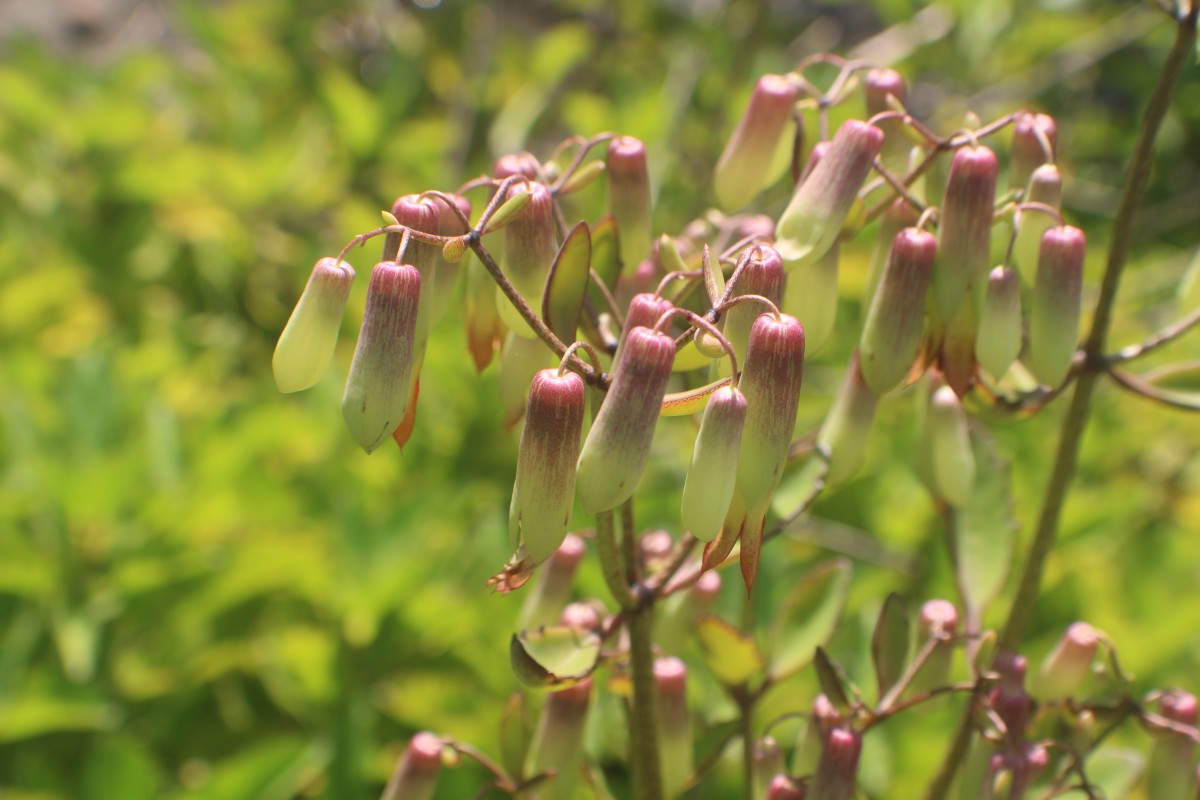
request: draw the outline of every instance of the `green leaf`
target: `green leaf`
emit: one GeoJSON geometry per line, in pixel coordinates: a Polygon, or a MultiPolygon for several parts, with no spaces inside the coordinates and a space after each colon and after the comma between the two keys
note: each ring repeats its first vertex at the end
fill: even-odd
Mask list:
{"type": "Polygon", "coordinates": [[[800,670],[812,660],[815,648],[826,643],[834,631],[845,604],[851,577],[851,566],[848,560],[839,558],[822,564],[803,577],[781,607],[772,626],[769,641],[772,676],[777,679],[785,678],[800,670]]]}
{"type": "Polygon", "coordinates": [[[585,293],[588,285],[592,248],[590,232],[586,223],[580,220],[566,237],[550,269],[543,298],[542,316],[553,332],[563,341],[569,343],[575,340],[585,293]]]}
{"type": "Polygon", "coordinates": [[[564,626],[554,626],[513,634],[510,645],[510,658],[513,669],[519,679],[531,688],[564,688],[578,682],[592,673],[598,666],[601,642],[595,635],[564,626]]]}
{"type": "Polygon", "coordinates": [[[851,710],[851,705],[847,697],[840,672],[822,647],[817,647],[814,653],[813,660],[819,684],[822,691],[838,711],[847,716],[851,710]]]}
{"type": "Polygon", "coordinates": [[[903,599],[894,592],[888,595],[881,609],[873,635],[871,648],[879,698],[882,699],[903,675],[907,665],[910,634],[910,621],[903,599]]]}
{"type": "Polygon", "coordinates": [[[711,305],[715,306],[722,296],[725,290],[725,281],[721,266],[717,258],[713,257],[707,244],[703,248],[702,267],[705,286],[711,305]]]}
{"type": "Polygon", "coordinates": [[[1018,524],[1014,516],[1009,462],[997,455],[991,435],[975,428],[970,436],[976,465],[976,479],[969,503],[958,511],[955,529],[955,567],[958,584],[967,615],[968,627],[973,627],[1003,586],[1011,566],[1018,524]]]}
{"type": "Polygon", "coordinates": [[[751,635],[738,629],[719,617],[708,614],[697,623],[697,634],[708,666],[721,682],[731,686],[744,684],[762,670],[765,662],[759,646],[751,635]]]}
{"type": "MultiPolygon", "coordinates": [[[[610,290],[614,289],[621,270],[619,254],[619,232],[615,218],[610,215],[606,215],[598,220],[591,229],[592,255],[592,269],[610,290]]],[[[593,299],[603,308],[603,301],[598,296],[593,299]]]]}

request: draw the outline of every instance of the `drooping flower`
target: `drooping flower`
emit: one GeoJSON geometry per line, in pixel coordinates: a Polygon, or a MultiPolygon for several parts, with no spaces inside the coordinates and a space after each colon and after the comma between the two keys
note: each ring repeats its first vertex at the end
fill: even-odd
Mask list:
{"type": "Polygon", "coordinates": [[[355,273],[349,265],[334,258],[322,258],[315,264],[305,287],[281,334],[273,355],[272,364],[276,384],[281,392],[290,393],[309,388],[317,382],[327,370],[334,352],[342,319],[355,273]]]}
{"type": "Polygon", "coordinates": [[[787,162],[778,157],[782,147],[792,145],[785,135],[788,131],[797,94],[796,85],[785,76],[767,74],[758,80],[748,106],[726,146],[714,170],[714,191],[719,206],[728,212],[737,211],[780,175],[787,162]],[[777,163],[780,170],[772,174],[777,163]]]}

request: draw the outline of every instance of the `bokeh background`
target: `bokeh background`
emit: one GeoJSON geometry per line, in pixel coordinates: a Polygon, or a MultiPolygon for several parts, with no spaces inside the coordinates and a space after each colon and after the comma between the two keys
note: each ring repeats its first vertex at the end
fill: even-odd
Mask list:
{"type": "MultiPolygon", "coordinates": [[[[423,377],[418,426],[408,447],[364,456],[343,429],[338,406],[363,296],[359,281],[331,375],[306,394],[280,396],[271,380],[270,352],[314,261],[375,224],[397,194],[453,186],[488,169],[497,154],[525,147],[544,157],[563,136],[615,130],[647,141],[657,192],[655,230],[677,231],[710,203],[709,172],[757,77],[821,50],[876,59],[906,72],[917,113],[952,130],[968,108],[988,118],[1025,106],[1056,114],[1067,186],[1066,216],[1090,234],[1089,296],[1093,296],[1124,165],[1172,28],[1151,3],[1008,0],[829,2],[734,0],[500,2],[360,0],[12,0],[0,4],[0,795],[13,800],[375,798],[409,735],[427,728],[494,750],[499,709],[518,685],[507,664],[508,638],[521,598],[491,595],[483,583],[507,558],[505,522],[516,440],[502,428],[492,368],[477,377],[465,352],[461,312],[453,310],[435,332],[423,377]]],[[[1111,633],[1139,687],[1200,686],[1200,464],[1197,420],[1105,388],[1101,393],[1028,651],[1037,658],[1072,620],[1085,619],[1111,633]]],[[[937,517],[911,472],[911,397],[887,400],[861,476],[819,502],[811,519],[780,543],[766,580],[780,592],[807,565],[843,552],[857,569],[840,656],[853,667],[863,632],[888,590],[918,601],[954,593],[937,517]]],[[[1200,72],[1189,66],[1168,117],[1117,320],[1114,345],[1135,342],[1191,309],[1178,290],[1200,243],[1200,72]]],[[[1032,420],[990,419],[1001,453],[1014,459],[1015,513],[1027,533],[1048,468],[1061,407],[1032,420]]],[[[952,707],[885,741],[872,787],[879,797],[904,797],[936,767],[952,707]]],[[[799,431],[820,423],[861,319],[861,255],[849,247],[838,337],[811,361],[799,431]]],[[[685,426],[663,433],[645,523],[671,526],[686,457],[685,426]]],[[[448,774],[439,797],[469,797],[486,778],[467,765],[448,774]]],[[[1196,339],[1175,344],[1157,362],[1200,359],[1196,339]]],[[[373,261],[375,245],[350,257],[362,276],[373,261]]],[[[584,571],[580,592],[603,595],[597,574],[584,571]]],[[[735,793],[719,770],[712,798],[735,793]]],[[[763,201],[768,214],[780,210],[786,191],[763,201]]]]}

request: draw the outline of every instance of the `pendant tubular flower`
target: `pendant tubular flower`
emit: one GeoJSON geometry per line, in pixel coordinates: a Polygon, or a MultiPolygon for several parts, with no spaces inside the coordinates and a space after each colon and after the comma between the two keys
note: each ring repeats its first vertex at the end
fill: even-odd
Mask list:
{"type": "Polygon", "coordinates": [[[592,687],[592,678],[586,678],[573,686],[548,695],[526,757],[525,772],[531,776],[551,771],[556,775],[538,786],[537,793],[538,800],[567,800],[573,796],[579,777],[587,715],[592,687]]]}
{"type": "MultiPolygon", "coordinates": [[[[1197,794],[1195,756],[1196,746],[1193,740],[1183,733],[1162,731],[1156,734],[1151,750],[1147,767],[1147,796],[1156,800],[1192,800],[1197,794]]],[[[1197,701],[1195,696],[1185,691],[1177,690],[1165,693],[1159,700],[1158,713],[1164,718],[1182,726],[1195,727],[1197,722],[1197,701]]]]}
{"type": "MultiPolygon", "coordinates": [[[[532,630],[544,625],[553,625],[569,601],[577,568],[586,551],[585,543],[578,535],[568,533],[559,547],[546,562],[545,567],[538,571],[533,584],[528,591],[517,622],[517,630],[532,630]]],[[[509,543],[514,550],[519,546],[519,541],[513,541],[509,543]]]]}
{"type": "Polygon", "coordinates": [[[839,128],[825,157],[797,187],[777,226],[776,248],[784,259],[798,266],[816,261],[833,245],[882,145],[884,134],[878,127],[856,120],[849,120],[839,128]]]}
{"type": "Polygon", "coordinates": [[[1036,113],[1024,113],[1019,116],[1014,124],[1010,158],[1009,181],[1009,189],[1025,189],[1029,178],[1038,167],[1054,160],[1054,155],[1057,139],[1057,126],[1055,120],[1046,114],[1036,113]],[[1042,141],[1043,137],[1050,149],[1048,154],[1042,141]]]}
{"type": "Polygon", "coordinates": [[[385,789],[381,800],[432,800],[441,763],[442,742],[435,734],[427,732],[419,732],[410,740],[402,758],[385,789]]]}
{"type": "Polygon", "coordinates": [[[1090,674],[1100,641],[1100,633],[1086,622],[1076,622],[1069,627],[1051,652],[1042,663],[1040,670],[1031,687],[1031,692],[1039,701],[1046,702],[1060,701],[1074,696],[1083,686],[1090,674]]]}
{"type": "Polygon", "coordinates": [[[535,374],[530,387],[509,515],[510,538],[522,546],[535,564],[540,564],[558,549],[566,537],[575,493],[575,465],[578,454],[586,404],[583,380],[574,372],[545,369],[535,374]]]}
{"type": "MultiPolygon", "coordinates": [[[[907,85],[902,75],[894,69],[882,67],[869,70],[864,79],[865,99],[867,115],[872,116],[894,109],[889,96],[903,105],[907,99],[907,85]]],[[[913,145],[903,120],[896,117],[889,117],[877,122],[884,135],[881,153],[881,159],[888,170],[898,177],[903,177],[913,145]]]]}
{"type": "Polygon", "coordinates": [[[976,359],[981,366],[997,379],[1001,378],[1019,355],[1022,343],[1022,325],[1019,277],[1013,269],[1001,265],[994,268],[989,275],[982,314],[979,322],[976,343],[976,359]]]}
{"type": "Polygon", "coordinates": [[[281,392],[290,393],[309,388],[318,382],[327,370],[332,358],[349,294],[355,275],[350,265],[333,258],[325,257],[316,262],[305,287],[280,336],[273,355],[272,366],[276,384],[281,392]]]}
{"type": "Polygon", "coordinates": [[[410,395],[421,281],[421,276],[415,267],[382,261],[374,267],[370,277],[362,325],[349,373],[342,404],[343,418],[355,439],[368,454],[389,438],[404,416],[410,395]]]}
{"type": "MultiPolygon", "coordinates": [[[[735,297],[753,294],[765,297],[778,306],[782,299],[784,280],[784,265],[777,251],[770,246],[759,245],[744,264],[731,293],[735,297]]],[[[744,361],[750,331],[756,319],[766,309],[759,303],[742,302],[722,312],[722,333],[731,344],[740,364],[744,361]]]]}
{"type": "Polygon", "coordinates": [[[1043,384],[1058,387],[1067,376],[1076,350],[1082,298],[1082,281],[1086,242],[1084,232],[1072,226],[1058,226],[1047,231],[1042,239],[1031,309],[1027,363],[1034,376],[1043,384]]]}
{"type": "MultiPolygon", "coordinates": [[[[1042,238],[1045,232],[1055,225],[1055,218],[1048,213],[1035,209],[1017,210],[1013,218],[1016,231],[1013,247],[1013,259],[1029,286],[1034,283],[1038,255],[1042,238]]],[[[1030,179],[1025,195],[1025,202],[1039,202],[1057,209],[1061,207],[1062,189],[1062,179],[1057,167],[1052,164],[1044,164],[1036,169],[1030,179]]]]}
{"type": "Polygon", "coordinates": [[[878,399],[864,380],[860,367],[859,354],[854,353],[838,395],[817,435],[817,442],[828,450],[830,462],[825,480],[828,485],[833,486],[843,483],[857,473],[865,458],[866,445],[872,426],[878,403],[878,399]]]}
{"type": "Polygon", "coordinates": [[[801,320],[805,326],[809,355],[819,352],[834,331],[839,296],[838,277],[840,253],[840,244],[836,241],[823,255],[814,262],[792,269],[790,263],[785,264],[786,276],[782,309],[801,320]]]}
{"type": "Polygon", "coordinates": [[[998,164],[995,154],[985,146],[964,146],[956,151],[952,159],[945,187],[938,232],[938,254],[933,277],[935,303],[940,320],[950,320],[963,302],[979,291],[978,303],[982,303],[982,289],[990,261],[990,242],[998,164]]]}
{"type": "Polygon", "coordinates": [[[680,793],[693,773],[693,740],[690,715],[687,698],[687,668],[683,661],[674,657],[658,658],[654,665],[654,674],[658,703],[658,736],[661,756],[663,788],[666,796],[675,797],[680,793]]]}
{"type": "MultiPolygon", "coordinates": [[[[413,348],[413,380],[417,377],[423,364],[425,349],[433,320],[438,267],[441,261],[441,246],[413,240],[409,242],[404,261],[418,270],[421,277],[421,292],[413,348]]],[[[423,198],[419,195],[406,195],[398,198],[393,205],[392,213],[400,224],[425,233],[438,234],[441,227],[441,216],[442,202],[429,198],[423,198]]]]}
{"type": "Polygon", "coordinates": [[[674,340],[667,335],[642,326],[629,332],[620,362],[616,366],[611,385],[589,432],[578,460],[576,484],[580,502],[588,514],[614,509],[632,495],[645,468],[662,401],[670,376],[675,354],[674,340]]]}
{"type": "Polygon", "coordinates": [[[920,347],[924,322],[924,304],[937,252],[936,238],[930,233],[914,228],[906,228],[895,236],[880,282],[866,316],[859,345],[860,365],[863,379],[876,395],[882,395],[900,385],[907,375],[920,347]]]}
{"type": "Polygon", "coordinates": [[[608,211],[615,218],[618,227],[621,262],[627,270],[635,269],[649,256],[651,247],[651,196],[645,144],[641,140],[628,136],[619,136],[610,141],[607,155],[608,177],[608,211]]]}
{"type": "Polygon", "coordinates": [[[616,351],[613,357],[614,368],[619,363],[628,337],[631,331],[638,327],[651,328],[663,315],[674,308],[673,304],[668,300],[656,294],[646,292],[636,294],[631,298],[626,310],[624,323],[616,351]]]}
{"type": "Polygon", "coordinates": [[[736,483],[736,466],[747,410],[747,400],[740,390],[727,385],[716,390],[711,396],[704,412],[682,494],[682,521],[684,528],[701,541],[707,542],[716,537],[727,514],[736,483]]]}
{"type": "Polygon", "coordinates": [[[930,439],[932,476],[937,493],[952,506],[963,507],[969,502],[975,484],[975,460],[969,437],[967,418],[958,396],[950,386],[943,386],[935,391],[930,398],[926,421],[926,429],[930,439]]]}
{"type": "Polygon", "coordinates": [[[857,783],[857,772],[862,749],[862,739],[860,734],[850,729],[838,727],[830,731],[826,738],[809,791],[809,796],[814,800],[853,800],[857,783]]]}
{"type": "Polygon", "coordinates": [[[879,220],[879,224],[869,260],[867,284],[863,302],[868,308],[875,295],[879,281],[882,275],[896,235],[905,228],[915,226],[919,218],[914,208],[903,198],[897,198],[883,213],[879,220]]]}
{"type": "Polygon", "coordinates": [[[745,205],[782,173],[772,169],[777,166],[785,168],[786,162],[777,156],[783,146],[790,148],[790,138],[785,135],[790,127],[797,88],[786,76],[767,74],[759,79],[751,96],[749,104],[721,155],[714,172],[714,191],[719,207],[731,213],[745,205]]]}
{"type": "MultiPolygon", "coordinates": [[[[503,229],[504,245],[501,264],[505,275],[532,309],[540,309],[547,278],[557,250],[554,217],[553,197],[545,184],[531,183],[520,190],[529,192],[530,200],[524,209],[503,229]]],[[[498,287],[496,302],[503,320],[510,330],[526,338],[534,338],[536,334],[498,287]]]]}

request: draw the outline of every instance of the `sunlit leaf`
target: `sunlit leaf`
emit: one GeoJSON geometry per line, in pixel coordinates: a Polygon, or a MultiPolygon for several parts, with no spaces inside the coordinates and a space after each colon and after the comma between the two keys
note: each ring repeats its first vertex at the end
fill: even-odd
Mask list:
{"type": "Polygon", "coordinates": [[[532,688],[564,688],[574,684],[591,674],[598,665],[601,642],[595,635],[563,626],[555,626],[514,634],[511,639],[510,656],[513,669],[519,679],[532,688]]]}
{"type": "Polygon", "coordinates": [[[850,583],[851,565],[846,559],[836,559],[824,563],[801,578],[775,617],[769,636],[771,672],[775,678],[785,678],[810,663],[818,646],[825,644],[833,633],[844,607],[850,583]]]}
{"type": "Polygon", "coordinates": [[[839,671],[822,647],[818,647],[814,652],[813,661],[819,684],[822,691],[832,704],[844,715],[849,714],[851,707],[839,671]]]}
{"type": "Polygon", "coordinates": [[[710,615],[700,619],[697,625],[697,634],[703,650],[706,663],[719,680],[728,685],[741,685],[761,672],[765,660],[754,637],[738,629],[719,617],[710,615]]]}
{"type": "Polygon", "coordinates": [[[590,232],[586,223],[580,220],[566,237],[551,267],[543,297],[542,316],[551,329],[562,341],[569,343],[575,341],[583,300],[588,283],[592,248],[590,232]]]}
{"type": "Polygon", "coordinates": [[[695,389],[672,393],[665,395],[660,412],[661,416],[684,416],[700,412],[704,409],[710,396],[719,388],[729,383],[730,378],[724,378],[695,389]]]}
{"type": "Polygon", "coordinates": [[[907,665],[910,634],[910,622],[903,599],[894,592],[888,595],[883,604],[873,633],[871,650],[877,685],[878,697],[882,699],[903,675],[907,665]]]}
{"type": "MultiPolygon", "coordinates": [[[[610,215],[606,215],[598,220],[591,229],[592,251],[592,269],[610,290],[615,288],[621,269],[619,254],[619,232],[615,218],[610,215]]],[[[599,307],[604,308],[599,297],[594,297],[599,307]]]]}

